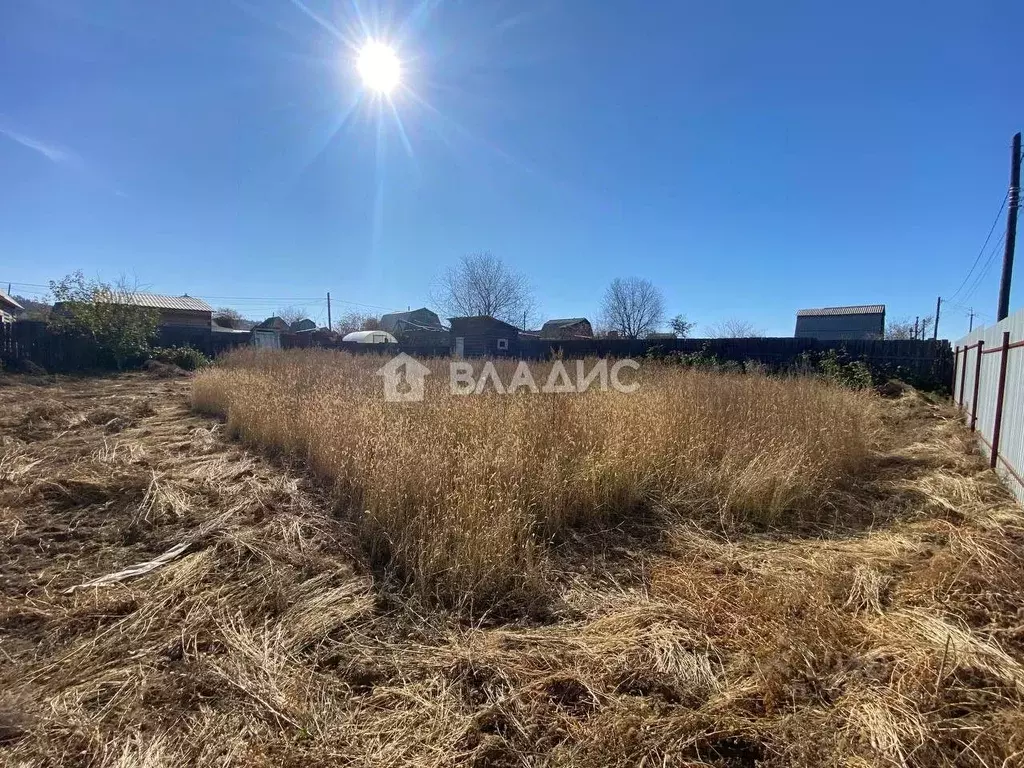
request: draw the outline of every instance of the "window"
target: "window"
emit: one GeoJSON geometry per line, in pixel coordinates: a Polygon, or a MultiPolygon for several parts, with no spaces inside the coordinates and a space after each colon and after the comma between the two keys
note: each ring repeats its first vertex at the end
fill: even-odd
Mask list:
{"type": "Polygon", "coordinates": [[[508,350],[508,339],[497,339],[497,348],[500,350],[508,350]]]}

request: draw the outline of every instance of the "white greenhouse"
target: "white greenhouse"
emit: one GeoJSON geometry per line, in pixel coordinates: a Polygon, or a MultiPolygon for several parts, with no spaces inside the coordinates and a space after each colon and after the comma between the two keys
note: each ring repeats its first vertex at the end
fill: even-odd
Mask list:
{"type": "Polygon", "coordinates": [[[367,344],[392,343],[397,343],[397,339],[391,334],[387,332],[378,330],[374,331],[357,331],[346,334],[342,339],[343,342],[351,342],[367,344]]]}

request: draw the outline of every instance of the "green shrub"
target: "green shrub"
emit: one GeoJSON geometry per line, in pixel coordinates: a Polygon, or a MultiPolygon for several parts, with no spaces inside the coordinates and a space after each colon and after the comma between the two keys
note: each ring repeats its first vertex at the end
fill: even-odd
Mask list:
{"type": "Polygon", "coordinates": [[[840,353],[833,349],[829,349],[821,356],[818,367],[823,377],[836,383],[854,389],[863,389],[871,387],[873,383],[872,373],[868,365],[861,360],[850,360],[844,352],[840,353]]]}
{"type": "Polygon", "coordinates": [[[194,371],[208,365],[211,361],[202,351],[188,345],[183,346],[155,347],[152,351],[152,358],[160,362],[176,365],[185,370],[194,371]]]}

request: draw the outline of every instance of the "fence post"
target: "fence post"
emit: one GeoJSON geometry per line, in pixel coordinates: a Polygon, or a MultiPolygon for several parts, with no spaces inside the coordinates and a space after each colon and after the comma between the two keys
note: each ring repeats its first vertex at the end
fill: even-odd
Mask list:
{"type": "Polygon", "coordinates": [[[982,366],[982,357],[984,345],[984,341],[979,339],[977,350],[977,354],[974,378],[974,388],[971,413],[970,427],[971,431],[975,431],[977,420],[977,414],[979,395],[980,381],[980,377],[982,366]]]}
{"type": "Polygon", "coordinates": [[[993,429],[992,443],[990,461],[990,468],[995,469],[997,464],[1003,407],[1004,394],[1010,339],[1010,331],[1003,331],[1000,364],[995,411],[995,421],[993,429]]]}
{"type": "Polygon", "coordinates": [[[955,348],[954,357],[954,362],[951,386],[951,392],[955,404],[956,401],[956,383],[960,354],[960,348],[958,344],[955,348]]]}
{"type": "Polygon", "coordinates": [[[964,396],[965,382],[967,359],[967,355],[971,345],[965,345],[961,370],[960,391],[960,397],[959,406],[962,412],[964,406],[964,396]]]}

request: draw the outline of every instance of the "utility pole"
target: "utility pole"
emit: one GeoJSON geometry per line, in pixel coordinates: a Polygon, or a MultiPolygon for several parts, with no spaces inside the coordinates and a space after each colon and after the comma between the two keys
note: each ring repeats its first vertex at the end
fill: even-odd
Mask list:
{"type": "Polygon", "coordinates": [[[1007,317],[1009,310],[1009,303],[1016,235],[1017,217],[1017,211],[1019,206],[1021,155],[1021,133],[1017,132],[1013,137],[1011,163],[1011,177],[1008,195],[1007,224],[1003,265],[996,321],[1001,321],[1007,317]]]}
{"type": "Polygon", "coordinates": [[[913,338],[916,340],[919,338],[919,323],[920,317],[916,315],[915,319],[914,334],[913,338]]]}
{"type": "Polygon", "coordinates": [[[941,297],[937,297],[937,301],[935,315],[933,327],[933,341],[937,340],[940,314],[941,306],[941,297]]]}
{"type": "Polygon", "coordinates": [[[969,312],[969,333],[973,331],[973,319],[975,315],[973,308],[971,308],[969,312]]]}
{"type": "Polygon", "coordinates": [[[329,330],[333,328],[332,324],[331,311],[331,298],[329,290],[327,293],[327,310],[328,328],[329,330]]]}

